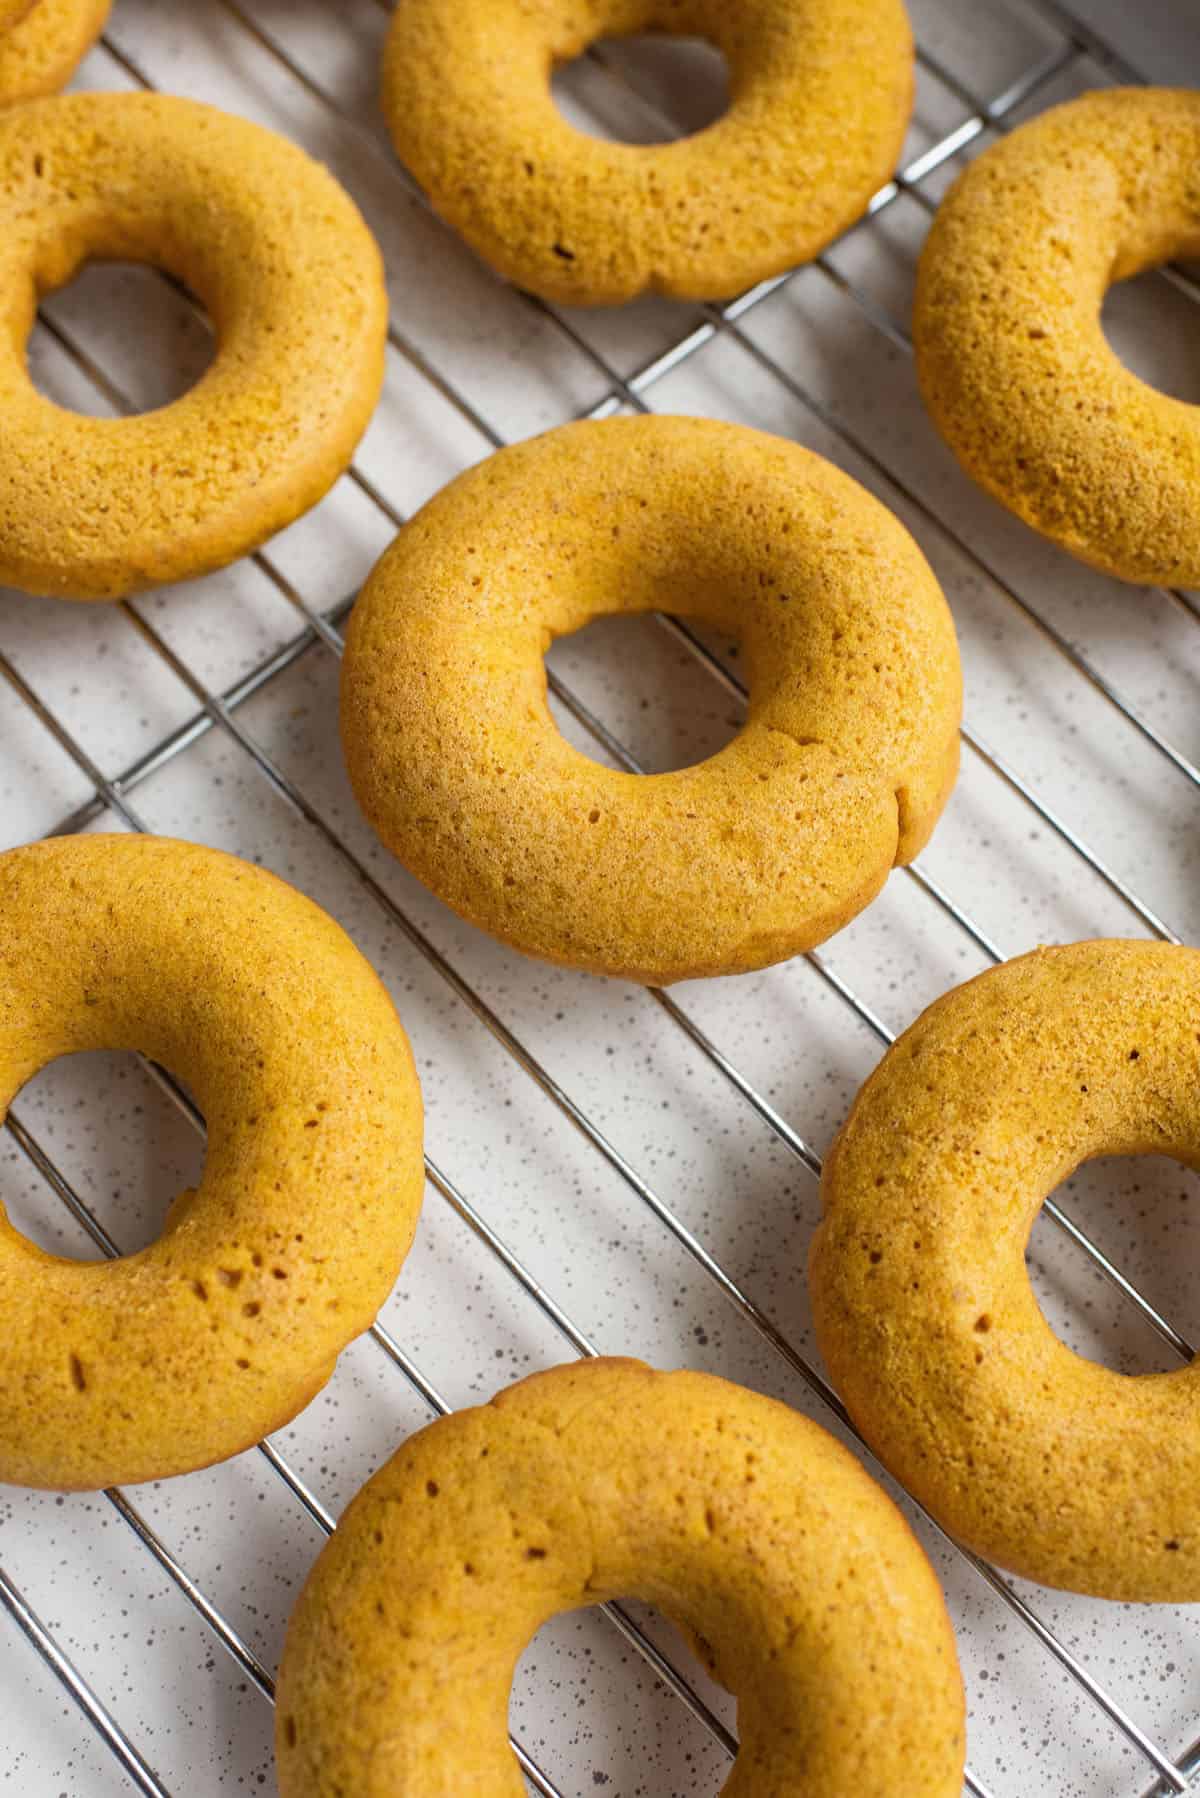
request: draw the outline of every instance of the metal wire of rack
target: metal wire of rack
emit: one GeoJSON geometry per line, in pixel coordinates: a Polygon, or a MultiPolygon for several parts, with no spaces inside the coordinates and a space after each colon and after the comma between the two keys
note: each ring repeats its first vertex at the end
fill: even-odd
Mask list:
{"type": "MultiPolygon", "coordinates": [[[[148,829],[131,795],[211,732],[223,733],[252,770],[321,838],[402,936],[766,1344],[847,1430],[852,1422],[820,1373],[502,1017],[400,907],[334,825],[243,722],[241,708],[315,648],[339,655],[349,598],[326,612],[315,606],[264,549],[253,562],[304,621],[297,635],[224,691],[213,691],[133,601],[116,610],[195,702],[196,712],[111,778],[2,649],[0,674],[89,782],[94,796],[60,822],[59,831],[79,831],[109,812],[130,830],[148,829]]],[[[941,529],[961,555],[1173,770],[1200,788],[1200,768],[961,535],[872,451],[872,446],[743,329],[748,314],[795,277],[767,281],[726,305],[702,307],[700,324],[627,376],[564,313],[522,295],[602,376],[608,391],[584,416],[649,409],[652,389],[720,335],[735,343],[916,513],[941,529]]],[[[919,51],[923,69],[969,109],[968,116],[905,166],[870,202],[872,220],[904,195],[928,212],[936,205],[923,184],[984,134],[1005,129],[1049,84],[1086,57],[1122,81],[1139,76],[1055,0],[1029,0],[1060,40],[989,100],[976,95],[926,48],[919,51]]],[[[1200,1769],[1200,1738],[1178,1755],[1156,1741],[1006,1579],[967,1550],[956,1553],[1124,1737],[1153,1777],[1142,1798],[1187,1790],[1200,1769]]],[[[147,1758],[26,1601],[9,1573],[0,1568],[0,1602],[140,1791],[168,1792],[147,1758]]],[[[1153,935],[1174,943],[1181,937],[1036,789],[968,725],[963,743],[1153,935]]],[[[104,1497],[267,1702],[273,1698],[273,1680],[262,1659],[125,1494],[113,1489],[104,1497]]],[[[577,1356],[597,1354],[594,1344],[439,1164],[428,1159],[427,1181],[577,1356]]],[[[818,1152],[675,997],[657,990],[650,997],[675,1028],[810,1175],[821,1173],[818,1152]]],[[[1189,1340],[1061,1207],[1048,1199],[1045,1213],[1181,1360],[1195,1353],[1189,1340]]],[[[698,1690],[623,1607],[605,1607],[611,1622],[729,1756],[737,1741],[698,1690]]],[[[15,1108],[5,1124],[18,1148],[105,1256],[121,1249],[15,1108]]],[[[471,398],[404,333],[402,321],[389,330],[391,349],[428,380],[490,449],[508,441],[471,398]]],[[[237,0],[214,1],[306,91],[346,124],[337,99],[237,0]]],[[[815,264],[824,278],[896,349],[911,352],[905,326],[843,272],[827,252],[815,264]]],[[[918,862],[905,874],[991,963],[1006,953],[965,907],[918,862]]],[[[639,772],[638,759],[560,675],[550,673],[550,688],[560,705],[615,764],[639,772]]],[[[134,402],[54,316],[43,312],[41,326],[114,411],[136,410],[134,402]]],[[[448,1402],[381,1322],[371,1336],[434,1416],[449,1411],[448,1402]]],[[[259,1453],[321,1531],[330,1532],[335,1518],[275,1445],[264,1441],[259,1453]]],[[[806,958],[826,985],[885,1046],[893,1033],[824,955],[806,958]]],[[[746,693],[735,673],[685,625],[666,615],[658,621],[738,703],[746,693]]],[[[355,466],[349,480],[397,527],[404,517],[372,478],[355,466]]],[[[109,36],[104,50],[136,86],[154,86],[126,47],[109,36]]],[[[169,1073],[148,1070],[199,1134],[204,1122],[169,1073]]],[[[527,1781],[546,1798],[560,1798],[560,1789],[514,1738],[527,1781]]],[[[353,131],[382,158],[391,154],[372,126],[354,120],[353,131]]],[[[979,1798],[1002,1793],[969,1771],[965,1786],[979,1798]]],[[[397,183],[426,204],[403,168],[391,163],[397,183]]],[[[1200,297],[1183,271],[1163,272],[1193,298],[1200,297]]],[[[1182,591],[1166,597],[1193,618],[1194,601],[1182,591]]],[[[596,52],[597,65],[615,82],[624,77],[596,52]]]]}

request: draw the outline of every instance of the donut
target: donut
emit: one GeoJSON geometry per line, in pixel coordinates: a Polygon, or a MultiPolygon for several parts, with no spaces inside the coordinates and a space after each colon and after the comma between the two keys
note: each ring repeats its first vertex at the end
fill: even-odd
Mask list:
{"type": "Polygon", "coordinates": [[[0,856],[0,1121],[20,1087],[55,1056],[100,1048],[140,1050],[184,1080],[208,1122],[207,1156],[201,1185],[178,1196],[155,1243],[99,1266],[44,1253],[0,1215],[0,1481],[50,1489],[90,1489],[163,1478],[227,1458],[289,1421],[329,1379],[340,1350],[370,1325],[390,1290],[412,1239],[423,1188],[420,1093],[407,1041],[383,985],[341,929],[311,901],[265,871],[226,854],[168,839],[92,835],[43,841],[0,856]]]}
{"type": "Polygon", "coordinates": [[[1200,585],[1200,408],[1157,391],[1126,368],[1109,346],[1100,321],[1108,285],[1175,257],[1200,256],[1200,91],[1140,88],[1096,91],[1050,110],[995,144],[961,175],[937,213],[919,263],[913,322],[920,390],[933,420],[969,474],[1025,522],[1083,561],[1127,582],[1200,585]]]}
{"type": "Polygon", "coordinates": [[[1079,1357],[1059,1342],[1038,1308],[1023,1262],[1030,1229],[1045,1197],[1086,1158],[1156,1152],[1200,1164],[1200,951],[1140,941],[1097,941],[1039,950],[977,977],[939,1000],[900,1038],[862,1090],[824,1166],[822,1219],[811,1248],[810,1287],[818,1338],[828,1367],[861,1431],[891,1470],[954,1535],[1001,1566],[1044,1584],[1112,1599],[1193,1603],[1200,1600],[1200,1360],[1171,1373],[1129,1377],[1079,1357]]]}
{"type": "Polygon", "coordinates": [[[40,0],[16,22],[5,27],[0,10],[0,107],[57,92],[67,81],[99,35],[111,9],[111,0],[40,0]]]}
{"type": "Polygon", "coordinates": [[[539,1626],[558,1613],[625,1595],[654,1604],[683,1629],[716,1679],[737,1695],[741,1747],[726,1793],[752,1798],[818,1791],[829,1798],[960,1798],[964,1761],[964,1701],[953,1636],[936,1578],[899,1512],[848,1451],[823,1430],[788,1407],[706,1373],[656,1371],[635,1360],[604,1359],[536,1373],[481,1406],[439,1420],[410,1439],[357,1494],[313,1568],[288,1625],[278,1685],[276,1748],[280,1798],[460,1798],[522,1798],[525,1788],[505,1730],[515,1663],[539,1626]]]}
{"type": "Polygon", "coordinates": [[[387,303],[378,248],[353,203],[327,172],[284,138],[203,104],[151,93],[86,93],[33,101],[0,114],[0,417],[0,581],[33,593],[89,600],[111,599],[218,568],[248,551],[314,504],[346,467],[381,389],[387,303]],[[52,404],[32,386],[24,354],[38,296],[67,282],[90,257],[144,261],[171,271],[206,305],[218,335],[215,360],[194,388],[169,405],[125,419],[83,417],[52,404]]]}
{"type": "Polygon", "coordinates": [[[28,15],[36,0],[0,0],[0,33],[5,33],[28,15]]]}
{"type": "Polygon", "coordinates": [[[487,263],[518,286],[565,305],[613,305],[648,290],[688,299],[719,299],[809,259],[856,220],[896,167],[913,103],[915,51],[902,0],[405,0],[395,11],[383,62],[382,105],[396,149],[435,207],[487,263]],[[723,51],[731,70],[731,99],[727,113],[709,128],[675,142],[638,146],[595,139],[573,129],[559,112],[549,89],[551,72],[601,38],[653,31],[702,36],[723,51]]]}
{"type": "Polygon", "coordinates": [[[341,694],[342,738],[351,781],[368,820],[405,865],[463,916],[527,954],[649,984],[758,968],[819,944],[875,897],[893,864],[910,860],[926,842],[956,775],[962,680],[951,614],[927,564],[903,526],[851,478],[796,444],[723,422],[654,416],[572,424],[497,454],[452,482],[406,525],[369,577],[350,620],[341,694]],[[696,766],[646,777],[603,767],[566,744],[548,712],[543,654],[550,641],[602,615],[681,605],[694,617],[741,639],[751,695],[746,725],[724,750],[696,766]]]}

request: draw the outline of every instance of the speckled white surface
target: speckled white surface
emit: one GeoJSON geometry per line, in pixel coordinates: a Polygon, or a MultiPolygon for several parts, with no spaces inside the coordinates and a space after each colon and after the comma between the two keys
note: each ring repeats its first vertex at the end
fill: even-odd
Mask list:
{"type": "MultiPolygon", "coordinates": [[[[1039,634],[1005,585],[1080,650],[1187,758],[1200,759],[1200,626],[1167,597],[1117,587],[1048,549],[969,486],[922,416],[908,357],[825,272],[808,270],[647,391],[654,408],[734,417],[795,436],[859,475],[909,522],[946,584],[963,642],[970,724],[1177,932],[1200,940],[1200,793],[1039,634]]],[[[778,1395],[828,1424],[820,1404],[455,993],[338,850],[275,791],[230,735],[211,729],[127,791],[144,824],[261,859],[329,907],[382,972],[398,1002],[421,1064],[432,1157],[600,1349],[711,1369],[778,1395]]],[[[395,323],[414,353],[389,356],[386,394],[358,461],[394,505],[408,511],[490,445],[419,366],[426,357],[500,437],[523,436],[600,404],[612,384],[547,313],[500,286],[423,210],[381,148],[372,92],[385,15],[377,1],[256,0],[251,12],[358,122],[341,121],[243,30],[220,0],[118,0],[108,39],[161,87],[214,100],[292,134],[330,162],[369,213],[388,260],[395,323]]],[[[818,1209],[814,1178],[645,993],[521,961],[448,915],[377,846],[357,815],[337,754],[335,657],[312,646],[238,708],[239,721],[388,895],[805,1355],[814,1356],[802,1268],[818,1209]]],[[[270,1707],[102,1496],[59,1497],[0,1490],[0,1561],[173,1793],[273,1791],[270,1707]]],[[[1156,1788],[1152,1768],[977,1575],[917,1519],[949,1594],[968,1684],[971,1768],[994,1798],[1132,1798],[1156,1788]]],[[[596,1613],[579,1613],[541,1632],[521,1667],[512,1727],[564,1794],[712,1794],[728,1768],[723,1754],[596,1613]]],[[[1047,940],[1144,930],[1116,896],[977,755],[967,752],[959,787],[923,864],[1006,955],[1047,940]]],[[[13,1109],[124,1247],[145,1243],[203,1152],[183,1119],[132,1058],[96,1056],[55,1064],[24,1091],[13,1109]]],[[[321,1542],[319,1531],[258,1453],[130,1496],[185,1569],[273,1670],[290,1603],[321,1542]]],[[[108,776],[118,776],[196,714],[195,699],[121,613],[0,594],[0,649],[108,776]]],[[[431,1187],[417,1243],[383,1321],[449,1404],[469,1403],[570,1351],[513,1280],[431,1187]]],[[[678,989],[674,997],[810,1144],[824,1149],[881,1045],[812,967],[801,961],[757,976],[678,989]]],[[[695,760],[737,727],[732,701],[650,621],[595,628],[551,652],[553,667],[650,766],[695,760]]],[[[1200,1614],[1115,1606],[1023,1587],[1020,1594],[1133,1719],[1174,1755],[1200,1735],[1200,1614]]],[[[1180,1166],[1149,1160],[1089,1166],[1061,1198],[1184,1334],[1200,1334],[1200,1187],[1180,1166]]],[[[178,389],[208,353],[201,328],[153,275],[96,269],[50,303],[60,327],[142,405],[178,389]]],[[[986,957],[910,878],[897,874],[879,903],[827,947],[828,963],[894,1031],[986,957]]],[[[374,1341],[347,1351],[329,1388],[276,1444],[332,1512],[429,1412],[374,1341]]],[[[14,1628],[0,1614],[0,1788],[35,1798],[128,1791],[116,1764],[14,1628]]],[[[296,636],[304,622],[261,565],[250,564],[140,602],[140,610],[204,683],[227,690],[296,636]]],[[[1129,1371],[1170,1365],[1170,1352],[1044,1221],[1033,1233],[1031,1271],[1048,1315],[1073,1345],[1129,1371]]],[[[6,683],[0,683],[0,829],[12,843],[76,822],[90,783],[6,683]]],[[[972,91],[991,96],[1060,41],[1034,10],[923,0],[914,9],[923,42],[972,91]]],[[[316,511],[270,546],[270,563],[322,610],[352,592],[390,536],[389,522],[346,480],[316,511]]],[[[1111,303],[1112,333],[1132,362],[1173,390],[1200,400],[1194,311],[1160,282],[1145,278],[1111,303]]],[[[907,196],[833,251],[835,270],[902,325],[926,214],[907,196]]],[[[573,315],[570,328],[628,375],[702,321],[698,309],[649,301],[614,315],[573,315]]],[[[96,1253],[9,1135],[0,1138],[0,1195],[17,1225],[63,1254],[96,1253]]],[[[626,58],[632,81],[684,119],[704,115],[709,64],[658,51],[626,58]]],[[[622,83],[589,63],[563,81],[563,104],[580,120],[647,125],[622,83]]],[[[85,410],[105,410],[81,370],[39,329],[30,354],[45,390],[85,410]]],[[[915,154],[967,116],[962,99],[925,72],[909,150],[915,154]]],[[[81,86],[127,86],[129,73],[102,46],[85,63],[81,86]]],[[[1034,106],[1104,77],[1081,58],[1038,93],[1034,106]]],[[[690,1667],[669,1631],[647,1624],[690,1667]]]]}

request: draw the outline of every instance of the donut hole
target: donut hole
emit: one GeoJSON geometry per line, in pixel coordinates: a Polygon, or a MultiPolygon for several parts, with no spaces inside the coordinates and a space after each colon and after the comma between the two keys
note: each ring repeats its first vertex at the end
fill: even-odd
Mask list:
{"type": "MultiPolygon", "coordinates": [[[[596,1606],[557,1614],[538,1630],[519,1659],[510,1695],[509,1721],[514,1733],[528,1735],[530,1714],[555,1737],[568,1741],[582,1714],[588,1718],[587,1766],[591,1769],[587,1789],[599,1798],[645,1791],[688,1793],[690,1798],[717,1798],[729,1777],[730,1761],[706,1730],[679,1730],[679,1700],[652,1672],[596,1606]],[[644,1783],[648,1763],[653,1765],[655,1777],[651,1788],[644,1783]]],[[[623,1597],[620,1606],[732,1731],[736,1726],[736,1706],[729,1693],[714,1682],[683,1633],[650,1605],[623,1597]]]]}
{"type": "Polygon", "coordinates": [[[721,51],[704,38],[649,34],[599,40],[580,56],[557,67],[550,88],[560,112],[570,125],[588,136],[636,145],[661,143],[691,137],[715,123],[728,110],[730,95],[729,67],[721,51]]]}
{"type": "Polygon", "coordinates": [[[88,416],[112,416],[115,399],[89,371],[89,364],[110,380],[136,413],[154,410],[178,400],[200,381],[216,356],[216,340],[207,310],[173,275],[139,263],[90,261],[44,304],[45,315],[79,353],[78,358],[60,344],[54,351],[39,332],[31,341],[27,360],[31,380],[40,393],[66,409],[88,416]]]}
{"type": "MultiPolygon", "coordinates": [[[[170,1202],[182,1191],[198,1187],[204,1171],[204,1139],[133,1053],[88,1051],[57,1057],[26,1083],[11,1105],[12,1112],[124,1255],[135,1253],[160,1237],[170,1202]]],[[[0,1169],[0,1198],[11,1224],[37,1246],[60,1257],[88,1261],[106,1259],[104,1253],[8,1131],[0,1169]]]]}
{"type": "MultiPolygon", "coordinates": [[[[1152,270],[1112,285],[1105,296],[1101,321],[1107,342],[1124,365],[1133,373],[1160,392],[1184,402],[1200,405],[1200,313],[1196,299],[1173,284],[1162,270],[1152,270]]],[[[1186,272],[1183,278],[1193,280],[1200,295],[1200,268],[1186,272]]]]}
{"type": "MultiPolygon", "coordinates": [[[[580,630],[555,640],[545,658],[548,672],[558,677],[647,773],[661,773],[692,766],[709,759],[739,734],[745,709],[685,643],[651,615],[621,614],[595,618],[580,630]]],[[[585,756],[606,765],[623,766],[552,691],[551,710],[566,739],[585,756]]],[[[707,627],[692,623],[690,627],[708,649],[736,672],[740,646],[707,627]]]]}
{"type": "MultiPolygon", "coordinates": [[[[1098,1157],[1082,1164],[1052,1195],[1063,1212],[1080,1227],[1175,1329],[1192,1343],[1200,1343],[1200,1293],[1194,1272],[1200,1263],[1200,1182],[1191,1170],[1170,1157],[1145,1155],[1098,1157]]],[[[1071,1243],[1044,1210],[1034,1225],[1026,1255],[1032,1287],[1046,1321],[1064,1344],[1085,1358],[1127,1375],[1177,1371],[1182,1360],[1130,1300],[1117,1290],[1085,1252],[1071,1243]]],[[[978,1336],[980,1348],[985,1355],[998,1340],[1003,1319],[992,1317],[990,1333],[978,1336]]]]}

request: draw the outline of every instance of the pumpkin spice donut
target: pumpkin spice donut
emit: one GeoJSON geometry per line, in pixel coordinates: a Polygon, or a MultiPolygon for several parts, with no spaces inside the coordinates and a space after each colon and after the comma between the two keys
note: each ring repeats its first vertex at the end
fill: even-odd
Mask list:
{"type": "Polygon", "coordinates": [[[0,33],[4,33],[27,16],[35,3],[35,0],[0,0],[0,33]]]}
{"type": "Polygon", "coordinates": [[[159,1239],[139,1252],[99,1265],[46,1254],[0,1216],[0,1481],[53,1489],[90,1489],[167,1477],[229,1457],[290,1420],[329,1379],[340,1350],[372,1324],[411,1243],[423,1189],[420,1093],[407,1040],[381,982],[339,927],[313,903],[263,870],[216,851],[166,839],[91,835],[49,840],[0,855],[0,1119],[22,1085],[56,1056],[100,1048],[141,1050],[186,1081],[208,1123],[208,1143],[202,1183],[175,1200],[159,1239]]]}
{"type": "Polygon", "coordinates": [[[277,1695],[277,1762],[281,1798],[520,1798],[526,1788],[506,1735],[509,1692],[517,1660],[536,1631],[555,1614],[625,1596],[656,1605],[684,1630],[716,1679],[737,1695],[740,1750],[724,1793],[749,1798],[802,1793],[821,1798],[959,1798],[964,1764],[964,1704],[952,1633],[936,1578],[899,1512],[848,1451],[822,1429],[784,1405],[704,1373],[658,1373],[638,1361],[610,1359],[565,1366],[527,1378],[484,1405],[435,1422],[404,1445],[353,1500],[308,1578],[287,1630],[277,1695]]]}
{"type": "Polygon", "coordinates": [[[941,998],[900,1038],[864,1086],[824,1168],[823,1215],[810,1255],[810,1290],[818,1336],[828,1367],[860,1430],[891,1470],[950,1532],[1003,1567],[1044,1584],[1125,1601],[1200,1602],[1200,1361],[1167,1373],[1129,1377],[1079,1357],[1058,1340],[1038,1308],[1023,1261],[1030,1230],[1045,1197],[1089,1157],[1155,1153],[1200,1167],[1200,951],[1141,941],[1098,941],[1036,951],[988,972],[941,998]]]}
{"type": "Polygon", "coordinates": [[[31,10],[27,8],[18,21],[5,27],[0,10],[0,107],[57,92],[68,80],[98,37],[111,9],[111,0],[37,0],[31,10]]]}
{"type": "Polygon", "coordinates": [[[387,303],[378,248],[351,199],[325,170],[285,138],[205,105],[151,93],[86,93],[29,102],[0,114],[0,580],[31,592],[80,599],[111,599],[218,568],[251,549],[313,505],[346,467],[381,390],[387,303]],[[215,361],[191,390],[169,405],[128,418],[87,418],[54,405],[35,390],[26,367],[26,344],[40,295],[65,283],[91,258],[148,262],[172,272],[205,304],[216,330],[215,361]]]}
{"type": "Polygon", "coordinates": [[[892,175],[902,146],[913,100],[913,40],[902,0],[405,0],[394,13],[383,66],[382,103],[397,151],[438,210],[489,264],[518,285],[556,302],[586,305],[617,304],[648,290],[691,299],[724,298],[810,258],[861,216],[870,198],[892,175]],[[556,108],[550,85],[551,72],[601,38],[645,32],[700,35],[724,52],[732,78],[729,110],[709,128],[675,142],[647,146],[601,141],[573,129],[556,108]]]}
{"type": "Polygon", "coordinates": [[[1100,310],[1108,285],[1170,259],[1200,255],[1200,91],[1139,88],[1094,91],[1037,117],[994,145],[961,175],[940,208],[920,260],[913,336],[921,391],[934,421],[970,475],[1027,523],[1084,561],[1129,582],[1200,585],[1200,408],[1156,391],[1122,364],[1103,335],[1100,310]]]}
{"type": "Polygon", "coordinates": [[[962,677],[951,616],[931,570],[901,523],[849,476],[794,443],[734,425],[699,419],[653,416],[569,425],[497,454],[452,482],[407,524],[371,574],[350,620],[342,681],[342,737],[352,784],[378,835],[419,878],[462,915],[528,954],[649,984],[758,968],[812,947],[840,928],[876,895],[893,866],[915,857],[933,829],[956,772],[962,677]],[[747,722],[731,744],[698,766],[641,776],[601,766],[566,743],[548,711],[543,655],[551,640],[606,614],[678,607],[684,595],[688,613],[741,640],[750,693],[747,722]]]}

